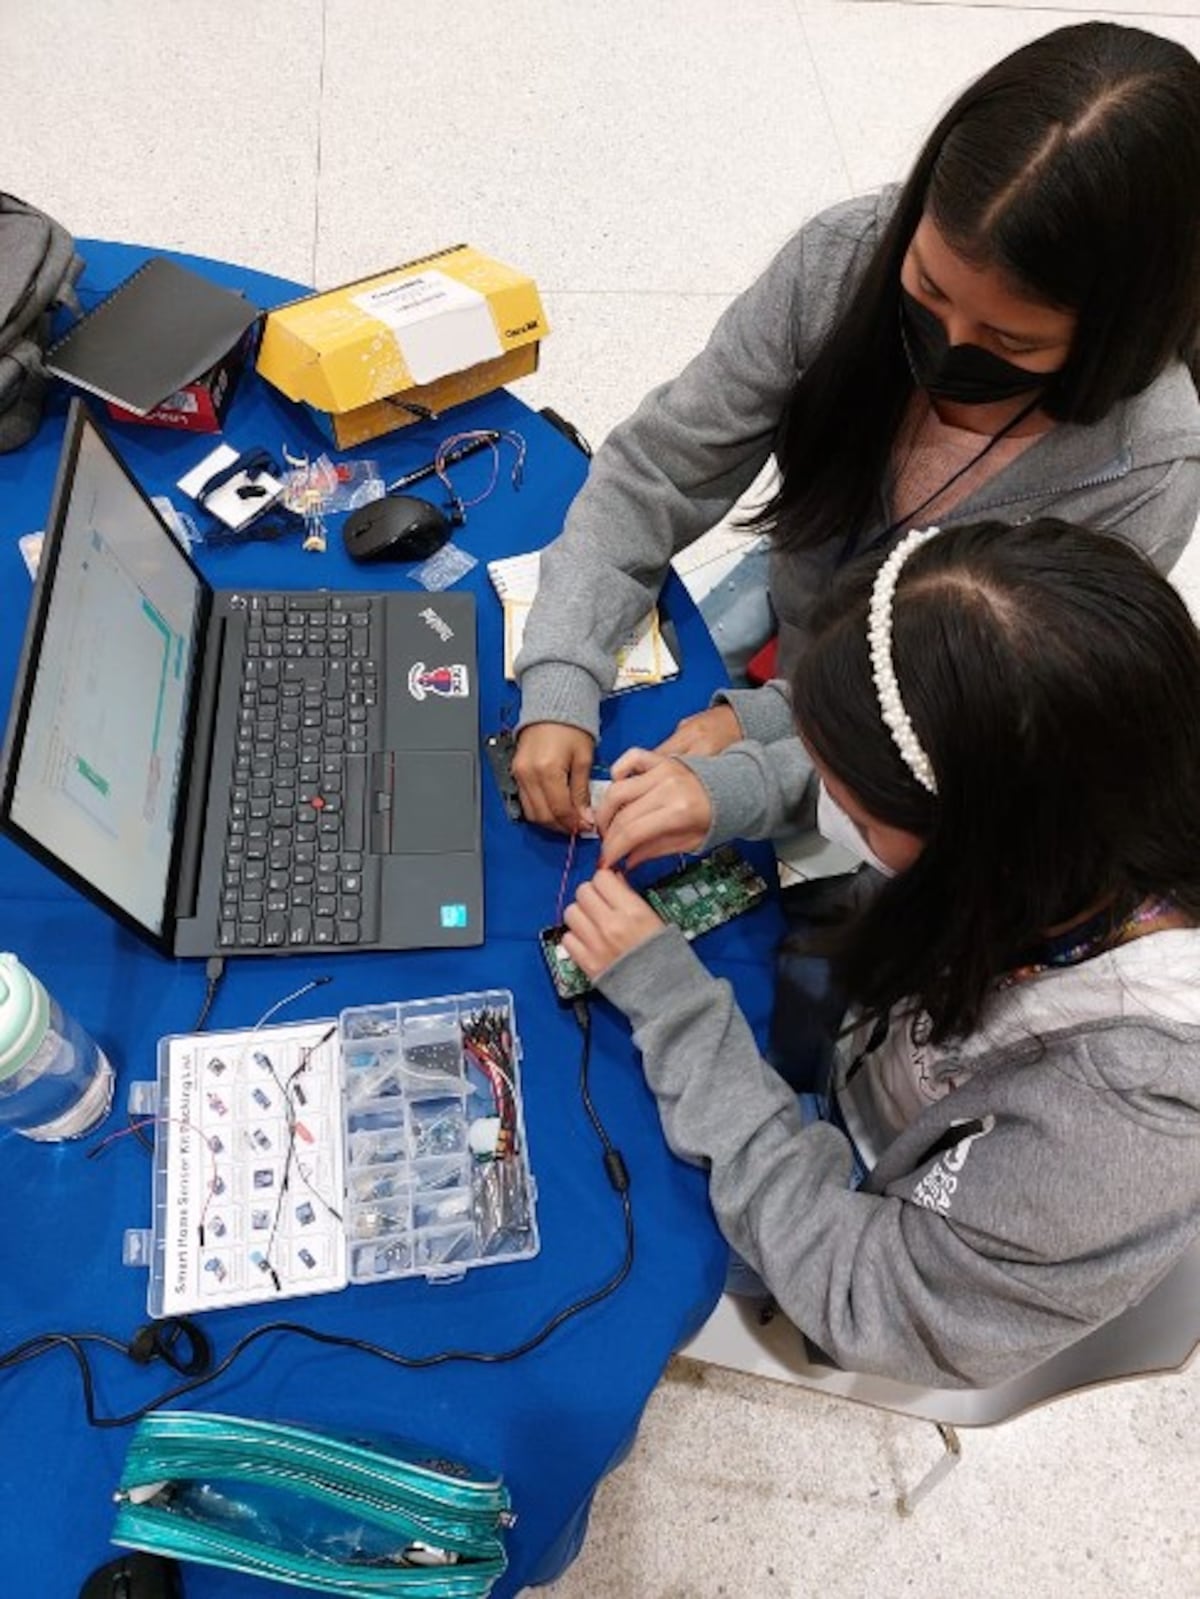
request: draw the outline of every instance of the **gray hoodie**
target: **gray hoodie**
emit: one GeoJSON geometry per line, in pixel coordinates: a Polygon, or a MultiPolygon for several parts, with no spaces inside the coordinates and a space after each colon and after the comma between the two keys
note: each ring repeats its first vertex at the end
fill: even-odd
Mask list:
{"type": "Polygon", "coordinates": [[[789,1319],[840,1365],[931,1387],[993,1384],[1049,1357],[1149,1292],[1200,1232],[1200,930],[1154,933],[1077,967],[1055,970],[995,995],[977,1032],[944,1052],[943,1073],[967,1079],[923,1111],[883,1148],[862,1189],[850,1190],[851,1145],[834,1125],[802,1125],[794,1094],[761,1058],[728,984],[708,974],[678,930],[670,927],[616,963],[599,981],[601,992],[630,1018],[672,1151],[709,1169],[710,1199],[725,1238],[762,1276],[789,1319]]]}
{"type": "MultiPolygon", "coordinates": [[[[599,698],[612,687],[616,644],[652,607],[672,558],[717,523],[750,486],[769,457],[790,391],[834,321],[867,261],[899,191],[892,189],[843,203],[812,220],[786,245],[757,282],[726,309],[705,348],[675,380],[655,390],[604,443],[557,539],[542,554],[539,588],[517,664],[522,690],[521,724],[556,720],[597,734],[599,698]]],[[[1200,512],[1200,398],[1186,368],[1177,362],[1145,390],[1088,427],[1063,423],[1043,435],[943,519],[948,526],[990,516],[1019,523],[1047,513],[1121,534],[1168,572],[1182,551],[1200,512]]],[[[829,546],[772,560],[770,596],[780,625],[780,672],[788,673],[803,644],[813,606],[831,581],[837,551],[829,546]]],[[[890,484],[880,484],[875,535],[889,524],[890,484]]]]}

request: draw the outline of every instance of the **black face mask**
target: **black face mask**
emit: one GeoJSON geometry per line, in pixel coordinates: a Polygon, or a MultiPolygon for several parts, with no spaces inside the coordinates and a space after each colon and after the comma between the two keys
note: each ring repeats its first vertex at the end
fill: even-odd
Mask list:
{"type": "Polygon", "coordinates": [[[935,398],[966,405],[980,405],[1008,400],[1045,386],[1055,374],[1030,372],[975,344],[951,345],[940,319],[901,287],[901,334],[915,384],[935,398]]]}

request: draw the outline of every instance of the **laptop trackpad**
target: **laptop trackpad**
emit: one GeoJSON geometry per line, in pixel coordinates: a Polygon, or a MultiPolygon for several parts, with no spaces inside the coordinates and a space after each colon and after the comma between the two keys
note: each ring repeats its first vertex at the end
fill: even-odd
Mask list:
{"type": "Polygon", "coordinates": [[[377,854],[435,854],[469,852],[478,848],[477,762],[473,752],[448,750],[420,751],[386,752],[371,759],[373,781],[368,798],[369,847],[377,854]]]}

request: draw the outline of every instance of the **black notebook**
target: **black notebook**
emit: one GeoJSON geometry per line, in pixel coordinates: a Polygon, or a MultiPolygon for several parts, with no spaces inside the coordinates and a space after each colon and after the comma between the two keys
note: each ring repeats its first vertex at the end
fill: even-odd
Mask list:
{"type": "Polygon", "coordinates": [[[165,257],[152,257],[80,320],[48,352],[45,365],[51,373],[142,416],[150,412],[166,398],[206,372],[232,349],[260,312],[240,294],[220,286],[165,257]]]}

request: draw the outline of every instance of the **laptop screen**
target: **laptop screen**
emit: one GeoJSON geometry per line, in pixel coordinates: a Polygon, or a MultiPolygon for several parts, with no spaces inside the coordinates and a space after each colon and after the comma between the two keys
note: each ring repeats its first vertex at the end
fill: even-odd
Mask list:
{"type": "Polygon", "coordinates": [[[7,778],[9,818],[42,850],[152,934],[164,933],[203,586],[196,572],[79,405],[67,430],[53,515],[44,546],[40,598],[40,636],[26,661],[7,778]]]}

